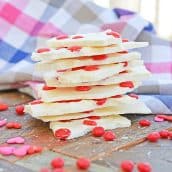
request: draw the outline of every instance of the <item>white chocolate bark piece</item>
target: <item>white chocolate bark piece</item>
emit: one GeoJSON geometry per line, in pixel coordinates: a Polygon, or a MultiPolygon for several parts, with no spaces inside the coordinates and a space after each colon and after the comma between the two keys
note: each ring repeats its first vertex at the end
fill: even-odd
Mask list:
{"type": "Polygon", "coordinates": [[[48,51],[40,53],[36,52],[33,53],[31,58],[32,58],[33,61],[50,61],[60,59],[70,58],[74,58],[84,56],[91,56],[95,55],[108,54],[115,53],[129,49],[144,47],[148,45],[148,43],[146,42],[128,42],[117,45],[113,45],[104,47],[80,47],[82,48],[76,51],[72,51],[67,48],[63,48],[56,50],[58,49],[51,49],[48,51]]]}
{"type": "Polygon", "coordinates": [[[86,112],[77,113],[71,114],[60,115],[52,116],[41,116],[37,118],[45,122],[54,121],[65,120],[76,119],[85,118],[91,116],[108,116],[114,114],[135,114],[135,113],[139,114],[143,114],[150,113],[150,111],[146,109],[144,104],[141,104],[139,100],[132,104],[118,104],[118,106],[104,107],[106,108],[95,109],[94,111],[86,112]]]}
{"type": "Polygon", "coordinates": [[[149,71],[143,66],[138,66],[127,70],[127,73],[119,73],[112,76],[99,81],[97,81],[86,83],[88,82],[77,84],[79,83],[70,83],[64,84],[60,83],[56,76],[46,77],[44,79],[47,85],[53,87],[75,87],[79,85],[85,86],[90,85],[90,86],[95,85],[104,85],[119,84],[121,82],[133,80],[131,81],[142,81],[148,78],[150,75],[149,71]]]}
{"type": "MultiPolygon", "coordinates": [[[[57,130],[61,129],[65,129],[63,128],[70,130],[70,135],[65,139],[71,139],[80,137],[85,135],[91,131],[95,126],[87,125],[83,124],[84,120],[90,120],[86,118],[84,119],[72,120],[68,122],[50,122],[50,127],[53,131],[54,134],[57,138],[56,134],[57,130]]],[[[100,126],[104,128],[105,130],[109,130],[117,128],[129,127],[131,125],[131,121],[125,117],[123,117],[119,115],[110,115],[112,116],[108,116],[100,118],[101,119],[93,120],[95,121],[97,125],[96,126],[100,126]]]]}
{"type": "Polygon", "coordinates": [[[140,101],[136,99],[126,95],[123,96],[119,98],[108,98],[105,102],[104,104],[99,105],[98,106],[97,101],[91,100],[83,100],[76,102],[71,102],[65,103],[67,102],[60,103],[56,102],[52,103],[48,103],[32,104],[25,105],[25,112],[26,112],[37,118],[41,116],[55,116],[73,113],[75,113],[93,110],[106,107],[113,106],[131,105],[133,104],[143,108],[142,110],[144,114],[149,113],[151,113],[149,109],[140,101]]]}
{"type": "Polygon", "coordinates": [[[52,90],[44,90],[41,88],[38,89],[38,94],[44,102],[50,102],[68,100],[87,99],[100,99],[110,97],[115,95],[124,94],[132,91],[136,88],[142,83],[140,82],[132,82],[133,86],[134,87],[130,87],[128,86],[122,87],[118,84],[101,86],[92,86],[90,90],[86,91],[77,91],[76,88],[71,87],[67,88],[56,88],[52,90]]]}
{"type": "Polygon", "coordinates": [[[123,53],[106,54],[107,58],[100,60],[94,60],[91,56],[89,57],[81,57],[65,59],[61,59],[48,62],[39,62],[35,64],[35,67],[37,71],[45,72],[49,71],[48,72],[52,71],[63,70],[74,68],[82,66],[97,65],[103,65],[108,64],[117,63],[134,60],[137,60],[141,58],[140,53],[136,52],[129,52],[131,53],[121,54],[123,53]]]}
{"type": "Polygon", "coordinates": [[[115,37],[111,35],[106,34],[107,32],[111,32],[111,30],[107,30],[103,32],[92,33],[84,34],[71,35],[67,37],[69,38],[61,39],[59,39],[55,37],[50,39],[47,41],[48,47],[56,48],[59,47],[67,47],[75,45],[84,46],[106,46],[114,44],[118,44],[122,42],[121,38],[119,37],[115,37]],[[80,38],[76,39],[72,39],[77,37],[80,36],[80,38]]]}
{"type": "MultiPolygon", "coordinates": [[[[87,84],[88,86],[90,81],[91,82],[99,81],[112,76],[115,74],[117,74],[122,71],[130,69],[136,66],[140,66],[143,65],[143,61],[141,60],[136,60],[128,62],[123,63],[103,65],[94,67],[98,68],[97,70],[89,71],[83,69],[75,70],[68,70],[63,72],[59,72],[55,71],[45,73],[44,76],[44,80],[47,81],[47,79],[55,78],[59,80],[57,81],[62,84],[69,84],[67,85],[78,83],[79,86],[82,83],[87,82],[87,84]],[[126,65],[125,63],[126,63],[128,64],[126,65]]],[[[92,66],[88,66],[88,68],[90,67],[92,66]]],[[[58,84],[57,86],[59,87],[58,84]]]]}

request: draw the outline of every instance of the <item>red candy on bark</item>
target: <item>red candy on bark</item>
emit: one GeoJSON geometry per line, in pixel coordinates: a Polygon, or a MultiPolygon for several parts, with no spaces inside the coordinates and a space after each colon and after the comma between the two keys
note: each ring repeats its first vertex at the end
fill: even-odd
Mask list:
{"type": "Polygon", "coordinates": [[[141,162],[137,164],[137,168],[139,172],[151,172],[152,170],[151,165],[150,164],[145,162],[146,163],[143,162],[141,162]]]}
{"type": "Polygon", "coordinates": [[[108,35],[111,35],[116,38],[120,38],[120,34],[118,32],[110,31],[105,33],[108,35]]]}
{"type": "Polygon", "coordinates": [[[48,48],[41,48],[37,50],[37,53],[41,53],[50,51],[50,49],[48,48]]]}
{"type": "Polygon", "coordinates": [[[75,87],[76,91],[88,91],[92,88],[89,86],[79,86],[75,87]]]}
{"type": "Polygon", "coordinates": [[[159,133],[161,138],[166,139],[169,137],[169,131],[167,130],[163,130],[159,131],[159,133]]]}
{"type": "Polygon", "coordinates": [[[151,125],[151,122],[150,121],[146,119],[143,119],[139,121],[139,125],[142,127],[147,127],[151,125]]]}
{"type": "Polygon", "coordinates": [[[106,131],[103,136],[105,141],[113,141],[115,138],[116,140],[116,138],[115,134],[111,131],[106,131]]]}
{"type": "Polygon", "coordinates": [[[92,135],[96,137],[100,137],[104,135],[105,131],[103,127],[95,127],[92,131],[92,135]]]}
{"type": "Polygon", "coordinates": [[[23,126],[19,123],[17,122],[9,122],[6,124],[6,128],[10,129],[14,128],[12,129],[19,129],[23,126]]]}
{"type": "Polygon", "coordinates": [[[66,48],[72,52],[79,51],[81,51],[79,50],[83,47],[79,46],[73,46],[66,48]]]}
{"type": "Polygon", "coordinates": [[[55,158],[51,161],[51,166],[54,168],[62,168],[64,165],[64,160],[61,158],[57,158],[59,157],[55,158]]]}
{"type": "Polygon", "coordinates": [[[95,99],[97,105],[102,105],[106,103],[107,99],[108,98],[103,98],[101,99],[95,99]]]}
{"type": "Polygon", "coordinates": [[[101,55],[95,55],[90,57],[94,60],[103,60],[107,58],[108,56],[103,54],[101,55]]]}
{"type": "Polygon", "coordinates": [[[55,137],[59,139],[64,140],[68,137],[70,136],[71,132],[69,129],[65,128],[62,128],[55,131],[55,137]]]}
{"type": "Polygon", "coordinates": [[[89,66],[85,66],[83,69],[83,70],[88,71],[94,71],[99,69],[98,65],[93,65],[89,66]]]}
{"type": "Polygon", "coordinates": [[[24,113],[24,106],[22,105],[18,105],[18,107],[17,105],[15,109],[17,114],[19,115],[23,115],[24,113]]]}
{"type": "Polygon", "coordinates": [[[98,124],[94,121],[90,120],[84,120],[83,123],[85,125],[96,126],[98,124]]]}
{"type": "Polygon", "coordinates": [[[121,87],[125,87],[132,88],[134,87],[134,85],[132,81],[125,81],[127,82],[122,82],[118,85],[121,87]]]}
{"type": "Polygon", "coordinates": [[[0,103],[0,111],[4,111],[8,109],[8,105],[4,103],[0,103]]]}
{"type": "Polygon", "coordinates": [[[77,167],[80,169],[86,170],[87,169],[90,167],[90,160],[86,158],[79,158],[76,163],[77,167]]]}
{"type": "Polygon", "coordinates": [[[159,132],[153,132],[147,135],[147,139],[151,142],[156,142],[160,139],[160,135],[159,132]]]}
{"type": "Polygon", "coordinates": [[[126,161],[122,161],[120,165],[122,172],[132,172],[134,168],[134,163],[130,160],[124,160],[126,161]]]}
{"type": "Polygon", "coordinates": [[[60,40],[63,39],[67,39],[68,37],[68,35],[59,35],[61,36],[57,36],[56,39],[60,40]]]}

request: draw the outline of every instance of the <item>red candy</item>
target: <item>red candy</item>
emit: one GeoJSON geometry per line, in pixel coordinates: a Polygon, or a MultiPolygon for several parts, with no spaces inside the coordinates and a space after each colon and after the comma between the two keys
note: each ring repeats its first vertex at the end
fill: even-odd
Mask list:
{"type": "Polygon", "coordinates": [[[121,98],[123,96],[121,95],[114,95],[116,96],[111,96],[111,98],[121,98]]]}
{"type": "Polygon", "coordinates": [[[59,40],[68,38],[68,35],[59,35],[61,36],[58,36],[55,38],[59,40]]]}
{"type": "Polygon", "coordinates": [[[105,141],[113,141],[115,138],[116,140],[116,138],[115,134],[111,131],[106,131],[103,136],[105,141]]]}
{"type": "Polygon", "coordinates": [[[14,128],[12,129],[19,129],[23,126],[19,123],[17,122],[9,122],[6,124],[6,128],[10,129],[14,128]]]}
{"type": "Polygon", "coordinates": [[[92,88],[89,86],[79,86],[75,87],[76,91],[88,91],[92,88]]]}
{"type": "Polygon", "coordinates": [[[169,131],[167,130],[161,130],[159,133],[161,138],[166,139],[169,137],[169,131]]]}
{"type": "Polygon", "coordinates": [[[129,42],[129,40],[127,39],[122,39],[122,42],[129,42]]]}
{"type": "Polygon", "coordinates": [[[48,48],[41,48],[37,50],[37,53],[41,53],[50,51],[50,49],[48,48]]]}
{"type": "Polygon", "coordinates": [[[137,94],[131,93],[127,95],[133,98],[139,99],[139,96],[137,94]]]}
{"type": "Polygon", "coordinates": [[[90,167],[90,160],[85,158],[79,158],[76,163],[77,167],[80,169],[86,170],[87,169],[90,167]]]}
{"type": "Polygon", "coordinates": [[[95,127],[92,131],[92,135],[96,137],[100,137],[104,135],[105,131],[103,127],[95,127]]]}
{"type": "Polygon", "coordinates": [[[120,34],[118,32],[110,31],[111,32],[106,32],[107,35],[111,35],[116,38],[120,38],[120,34]]]}
{"type": "Polygon", "coordinates": [[[96,126],[98,124],[94,121],[90,120],[84,120],[83,123],[85,125],[96,126]]]}
{"type": "Polygon", "coordinates": [[[92,120],[97,120],[102,118],[99,116],[88,116],[90,117],[86,117],[92,120]]]}
{"type": "Polygon", "coordinates": [[[157,132],[153,132],[149,134],[148,133],[147,139],[151,142],[157,142],[160,138],[160,134],[157,132]]]}
{"type": "Polygon", "coordinates": [[[145,162],[146,163],[142,162],[137,164],[137,168],[139,172],[151,172],[152,170],[151,165],[150,164],[145,162]]]}
{"type": "Polygon", "coordinates": [[[122,172],[132,172],[134,168],[134,163],[130,160],[127,160],[123,161],[120,165],[122,172]]]}
{"type": "Polygon", "coordinates": [[[169,139],[171,139],[172,141],[172,131],[169,131],[169,139]]]}
{"type": "Polygon", "coordinates": [[[94,60],[103,60],[107,58],[109,56],[102,54],[104,55],[96,55],[90,57],[94,60]]]}
{"type": "Polygon", "coordinates": [[[108,98],[103,98],[101,99],[95,99],[97,105],[102,105],[106,103],[107,99],[108,98]]]}
{"type": "Polygon", "coordinates": [[[139,121],[139,125],[142,127],[147,127],[151,125],[151,122],[150,121],[146,119],[143,119],[139,121]]]}
{"type": "Polygon", "coordinates": [[[83,67],[78,67],[72,68],[72,71],[75,71],[83,69],[85,66],[84,67],[82,66],[83,67]]]}
{"type": "Polygon", "coordinates": [[[96,65],[92,65],[90,66],[85,66],[83,69],[83,70],[88,71],[94,71],[99,69],[100,68],[96,65]]]}
{"type": "Polygon", "coordinates": [[[55,158],[51,161],[51,166],[54,168],[62,168],[64,165],[64,160],[61,158],[57,158],[59,157],[55,158]]]}
{"type": "Polygon", "coordinates": [[[42,152],[42,147],[38,146],[30,146],[28,150],[27,149],[27,154],[31,154],[38,153],[42,152]]]}
{"type": "Polygon", "coordinates": [[[72,39],[76,39],[85,38],[81,35],[75,35],[77,36],[73,36],[72,39]]]}
{"type": "Polygon", "coordinates": [[[133,88],[134,86],[133,82],[131,81],[125,81],[127,82],[122,82],[118,85],[120,85],[120,87],[124,87],[133,88]]]}
{"type": "Polygon", "coordinates": [[[22,105],[18,105],[18,107],[17,105],[15,109],[17,114],[19,115],[23,115],[24,113],[24,106],[22,105]]]}
{"type": "Polygon", "coordinates": [[[172,116],[164,115],[162,115],[160,114],[156,116],[159,118],[161,118],[168,121],[172,122],[172,116]]]}
{"type": "Polygon", "coordinates": [[[0,103],[0,111],[4,111],[8,109],[8,105],[4,103],[0,103]]]}
{"type": "Polygon", "coordinates": [[[77,51],[81,51],[79,50],[83,47],[79,46],[73,46],[66,48],[72,52],[77,51]]]}
{"type": "Polygon", "coordinates": [[[42,89],[45,90],[52,90],[57,88],[55,87],[51,87],[44,85],[42,89]]]}
{"type": "Polygon", "coordinates": [[[70,136],[71,132],[69,129],[65,128],[62,128],[55,131],[55,137],[59,139],[64,140],[68,137],[70,136]]]}

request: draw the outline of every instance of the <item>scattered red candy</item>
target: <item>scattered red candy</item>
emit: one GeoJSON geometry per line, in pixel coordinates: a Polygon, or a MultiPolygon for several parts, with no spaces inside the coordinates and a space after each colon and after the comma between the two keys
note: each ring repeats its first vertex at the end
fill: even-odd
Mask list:
{"type": "Polygon", "coordinates": [[[37,53],[41,53],[50,51],[50,49],[48,48],[41,48],[37,50],[37,53]]]}
{"type": "Polygon", "coordinates": [[[94,60],[103,60],[107,58],[109,56],[102,54],[104,55],[96,55],[90,57],[94,60]]]}
{"type": "Polygon", "coordinates": [[[90,167],[90,160],[86,158],[79,158],[76,163],[77,167],[80,169],[86,170],[87,169],[90,167]]]}
{"type": "Polygon", "coordinates": [[[31,154],[30,155],[35,153],[39,153],[43,151],[42,150],[43,148],[39,146],[30,146],[28,150],[27,149],[27,154],[31,154]]]}
{"type": "Polygon", "coordinates": [[[115,134],[111,131],[106,131],[103,136],[105,141],[113,141],[115,138],[116,140],[116,138],[115,134]]]}
{"type": "Polygon", "coordinates": [[[64,140],[68,137],[70,136],[71,132],[69,129],[65,128],[62,128],[55,131],[55,137],[59,139],[64,140]]]}
{"type": "Polygon", "coordinates": [[[108,35],[111,35],[115,37],[116,38],[120,38],[120,34],[118,32],[110,31],[105,33],[108,35]]]}
{"type": "Polygon", "coordinates": [[[91,86],[79,86],[75,87],[76,91],[89,91],[91,88],[91,86]]]}
{"type": "Polygon", "coordinates": [[[75,35],[77,36],[73,36],[72,39],[76,39],[85,38],[81,35],[75,35]]]}
{"type": "Polygon", "coordinates": [[[129,42],[129,40],[127,39],[122,39],[122,42],[129,42]]]}
{"type": "Polygon", "coordinates": [[[133,98],[139,99],[139,96],[137,94],[131,93],[127,95],[133,98]]]}
{"type": "Polygon", "coordinates": [[[147,127],[151,125],[151,122],[150,121],[146,119],[143,119],[139,121],[139,125],[142,127],[147,127]]]}
{"type": "Polygon", "coordinates": [[[8,109],[8,105],[4,103],[0,103],[0,111],[4,111],[8,109]]]}
{"type": "Polygon", "coordinates": [[[96,126],[98,124],[94,121],[90,120],[84,120],[83,123],[85,125],[96,126]]]}
{"type": "Polygon", "coordinates": [[[139,172],[151,172],[152,170],[151,165],[150,164],[145,162],[146,163],[142,162],[137,164],[137,168],[139,172]]]}
{"type": "Polygon", "coordinates": [[[58,87],[51,87],[44,85],[42,89],[45,90],[53,90],[57,88],[58,87]]]}
{"type": "Polygon", "coordinates": [[[6,124],[6,128],[10,129],[14,128],[12,129],[19,129],[23,126],[19,123],[17,122],[9,122],[6,124]]]}
{"type": "Polygon", "coordinates": [[[122,82],[118,85],[120,85],[120,87],[124,87],[133,88],[134,86],[133,82],[131,81],[125,81],[127,82],[122,82]]]}
{"type": "Polygon", "coordinates": [[[159,133],[161,138],[166,139],[169,137],[169,131],[167,130],[161,130],[159,133]]]}
{"type": "Polygon", "coordinates": [[[83,69],[85,66],[81,66],[83,67],[78,67],[72,68],[72,71],[75,71],[83,69]]]}
{"type": "Polygon", "coordinates": [[[116,96],[111,96],[111,98],[121,98],[123,96],[121,95],[114,95],[116,96]]]}
{"type": "Polygon", "coordinates": [[[93,65],[89,66],[85,66],[83,69],[83,70],[88,71],[94,71],[99,69],[98,65],[93,65]]]}
{"type": "Polygon", "coordinates": [[[15,109],[17,114],[19,115],[23,115],[24,113],[24,106],[22,105],[18,105],[18,107],[17,105],[15,109]]]}
{"type": "Polygon", "coordinates": [[[73,46],[66,48],[72,52],[76,51],[80,51],[82,47],[80,46],[73,46]]]}
{"type": "Polygon", "coordinates": [[[95,127],[92,131],[92,135],[96,137],[100,137],[104,135],[105,131],[103,127],[95,127]]]}
{"type": "Polygon", "coordinates": [[[57,158],[59,157],[55,158],[51,161],[51,166],[54,168],[62,168],[64,165],[64,160],[61,158],[57,158]]]}
{"type": "Polygon", "coordinates": [[[130,160],[124,160],[126,161],[121,162],[120,166],[122,171],[123,172],[132,172],[134,168],[134,163],[130,160]]]}
{"type": "Polygon", "coordinates": [[[108,98],[103,98],[101,99],[95,99],[97,105],[102,105],[106,103],[107,99],[108,98]]]}
{"type": "Polygon", "coordinates": [[[169,131],[169,139],[171,139],[172,141],[172,131],[169,131]]]}
{"type": "Polygon", "coordinates": [[[147,139],[151,142],[156,142],[160,139],[160,135],[159,132],[153,132],[149,134],[148,133],[147,139]]]}
{"type": "Polygon", "coordinates": [[[58,36],[55,38],[59,40],[68,38],[68,35],[59,35],[61,36],[58,36]]]}
{"type": "Polygon", "coordinates": [[[88,116],[90,117],[86,117],[92,120],[97,120],[102,118],[99,116],[88,116]]]}

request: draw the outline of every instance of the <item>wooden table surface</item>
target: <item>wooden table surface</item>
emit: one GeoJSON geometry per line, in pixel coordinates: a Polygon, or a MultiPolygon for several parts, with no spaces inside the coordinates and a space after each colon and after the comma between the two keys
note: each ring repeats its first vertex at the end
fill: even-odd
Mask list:
{"type": "Polygon", "coordinates": [[[117,140],[110,142],[106,142],[101,139],[103,138],[97,138],[93,137],[89,134],[81,138],[68,141],[58,141],[53,135],[47,124],[33,118],[28,114],[21,116],[17,116],[15,112],[15,105],[26,103],[32,100],[32,98],[16,91],[7,91],[5,92],[0,92],[0,102],[5,102],[10,106],[9,110],[0,112],[0,119],[6,118],[9,121],[18,121],[23,125],[22,129],[13,129],[9,130],[4,127],[0,127],[0,144],[4,145],[5,141],[9,138],[17,136],[23,136],[26,140],[27,144],[43,146],[43,152],[39,154],[29,155],[23,158],[19,158],[12,156],[0,156],[0,172],[22,172],[39,171],[43,167],[49,166],[50,161],[55,157],[62,157],[65,161],[65,172],[73,172],[78,171],[75,165],[76,159],[80,157],[87,157],[92,161],[90,169],[87,171],[94,172],[119,172],[119,165],[122,160],[130,159],[136,163],[142,161],[146,161],[151,163],[153,168],[153,172],[172,172],[172,140],[162,139],[156,143],[151,143],[145,140],[145,136],[152,131],[158,131],[162,129],[167,129],[172,130],[172,124],[169,122],[154,122],[153,119],[154,115],[127,115],[132,121],[132,126],[128,128],[118,129],[113,130],[117,136],[117,140]],[[142,119],[142,118],[151,120],[153,124],[149,127],[143,128],[138,127],[138,120],[142,119]]]}

